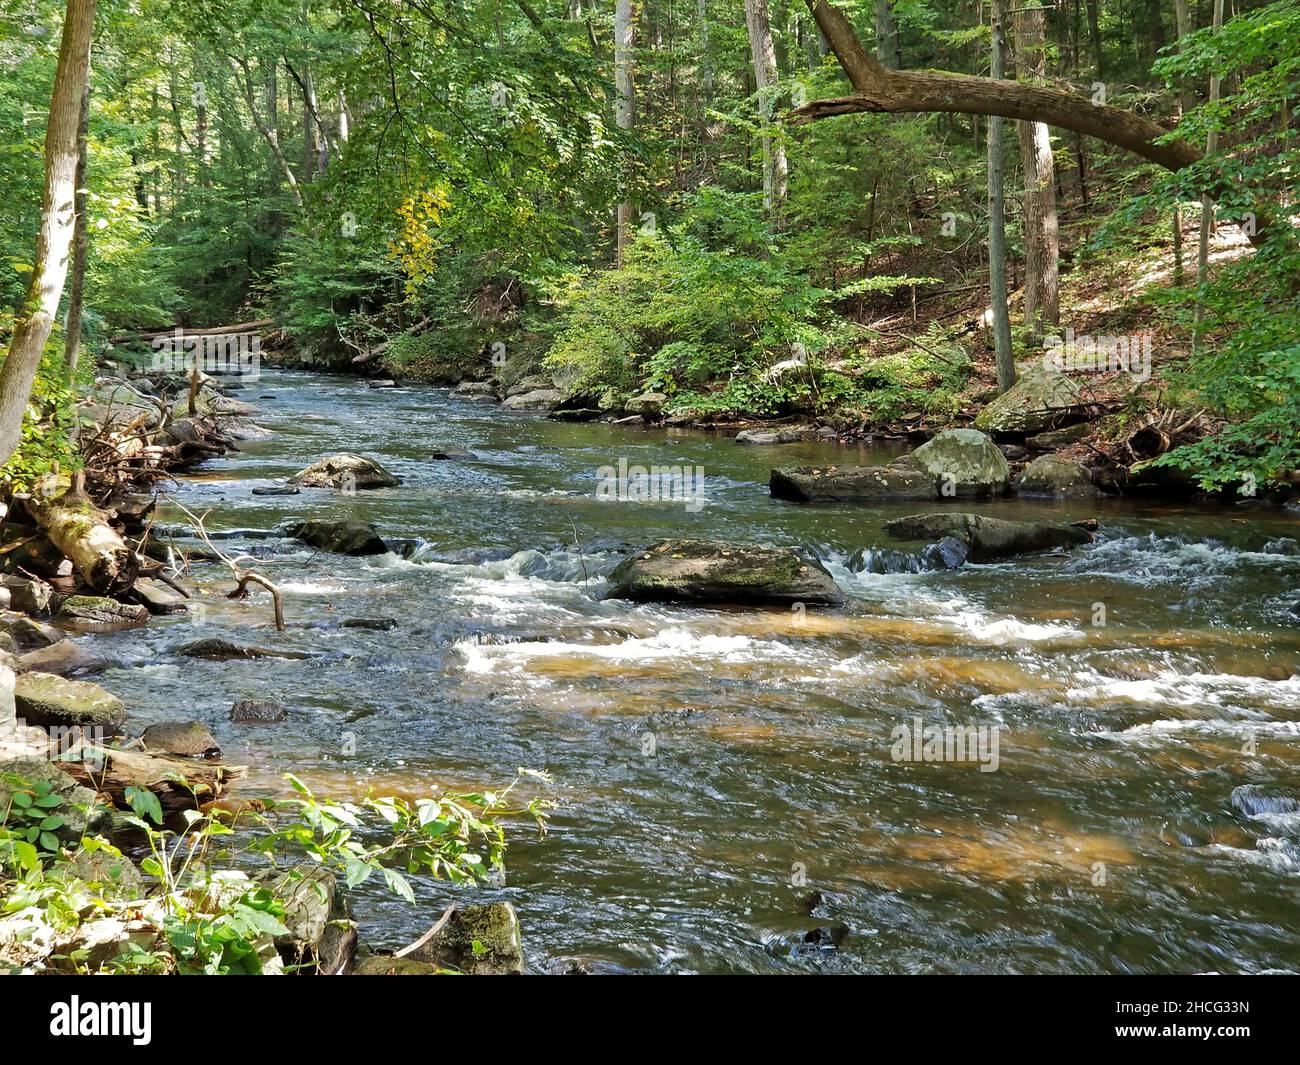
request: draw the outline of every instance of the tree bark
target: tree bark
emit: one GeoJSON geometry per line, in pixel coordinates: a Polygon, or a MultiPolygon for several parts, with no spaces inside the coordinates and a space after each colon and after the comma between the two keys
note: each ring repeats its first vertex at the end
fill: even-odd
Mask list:
{"type": "MultiPolygon", "coordinates": [[[[1209,243],[1214,224],[1215,207],[1213,198],[1207,193],[1202,197],[1197,270],[1197,286],[1204,286],[1208,278],[1209,243]]],[[[1204,316],[1204,302],[1198,298],[1193,334],[1193,350],[1199,352],[1202,341],[1201,333],[1204,316]]],[[[1209,86],[1208,107],[1212,109],[1217,105],[1220,94],[1220,79],[1217,72],[1211,74],[1209,86]]],[[[1224,0],[1214,0],[1213,19],[1213,32],[1216,36],[1221,31],[1224,14],[1224,0]]],[[[1218,149],[1218,131],[1216,125],[1211,125],[1207,139],[1207,155],[1214,155],[1218,149]]]]}
{"type": "Polygon", "coordinates": [[[875,18],[876,52],[879,62],[887,68],[896,70],[901,68],[901,52],[897,26],[894,19],[891,0],[875,0],[875,18]]]}
{"type": "Polygon", "coordinates": [[[77,146],[78,153],[75,177],[75,212],[72,274],[65,330],[65,362],[70,376],[75,375],[79,360],[82,331],[82,315],[84,300],[84,286],[88,246],[87,223],[88,196],[86,186],[87,149],[90,93],[88,67],[87,84],[82,93],[78,123],[77,146]]]}
{"type": "Polygon", "coordinates": [[[763,188],[765,209],[770,213],[783,203],[786,195],[788,179],[788,166],[783,144],[772,134],[771,121],[774,109],[778,78],[775,52],[773,44],[767,0],[745,0],[745,11],[756,81],[763,160],[763,188]]]}
{"type": "Polygon", "coordinates": [[[8,461],[20,443],[23,418],[44,348],[52,329],[65,284],[74,229],[78,131],[82,97],[88,83],[90,48],[97,0],[68,0],[49,114],[45,144],[45,179],[42,210],[30,283],[16,318],[8,354],[0,371],[0,465],[8,461]]]}
{"type": "Polygon", "coordinates": [[[268,145],[277,164],[287,183],[295,203],[299,207],[303,206],[302,194],[296,177],[281,146],[277,128],[268,124],[259,113],[254,95],[251,75],[247,62],[239,57],[232,57],[232,61],[241,69],[245,100],[254,124],[268,145]]]}
{"type": "Polygon", "coordinates": [[[1095,103],[1075,91],[937,71],[889,71],[865,50],[848,19],[826,0],[806,1],[855,91],[853,96],[815,101],[790,113],[790,122],[797,124],[848,113],[903,113],[936,112],[974,114],[1041,122],[1090,136],[1127,149],[1170,170],[1178,170],[1200,159],[1203,153],[1183,139],[1164,142],[1169,132],[1150,120],[1120,108],[1095,103]]]}
{"type": "MultiPolygon", "coordinates": [[[[1173,217],[1173,249],[1174,257],[1173,282],[1175,286],[1180,286],[1184,283],[1183,228],[1181,204],[1176,202],[1173,217]]],[[[1175,0],[1175,21],[1180,53],[1186,49],[1185,38],[1194,30],[1187,0],[1175,0]]],[[[1180,117],[1194,106],[1194,97],[1189,80],[1183,77],[1179,83],[1180,117]]]]}
{"type": "Polygon", "coordinates": [[[104,516],[85,495],[69,486],[65,477],[46,489],[34,491],[26,504],[37,524],[51,541],[73,564],[83,583],[97,594],[108,594],[123,591],[133,583],[138,573],[138,557],[108,523],[104,516]]]}
{"type": "MultiPolygon", "coordinates": [[[[629,130],[633,128],[635,116],[634,101],[634,81],[632,65],[632,51],[634,40],[634,24],[631,0],[616,0],[614,27],[614,53],[616,100],[616,123],[620,129],[629,130]]],[[[626,247],[631,239],[631,228],[632,206],[625,198],[617,205],[616,220],[616,264],[622,264],[626,247]]]]}
{"type": "Polygon", "coordinates": [[[1103,49],[1099,18],[1100,0],[1086,0],[1089,33],[1093,52],[1096,75],[1100,79],[1104,79],[1105,71],[1103,49]]]}
{"type": "MultiPolygon", "coordinates": [[[[1024,210],[1026,271],[1023,305],[1024,321],[1034,332],[1041,332],[1041,325],[1059,323],[1059,289],[1058,285],[1059,229],[1056,202],[1054,159],[1048,127],[1044,122],[1022,122],[1017,127],[1025,188],[1024,210]]],[[[1045,33],[1043,7],[1022,7],[1015,16],[1017,74],[1023,80],[1044,79],[1046,74],[1045,33]]]]}
{"type": "MultiPolygon", "coordinates": [[[[992,324],[995,346],[998,387],[1003,393],[1014,384],[1016,377],[1010,327],[1007,289],[1003,175],[1003,117],[996,115],[990,117],[987,136],[989,221],[988,243],[992,324]]],[[[1004,33],[1005,0],[993,0],[991,15],[992,40],[991,45],[991,75],[994,80],[1002,77],[1004,65],[1005,39],[1004,33]]]]}

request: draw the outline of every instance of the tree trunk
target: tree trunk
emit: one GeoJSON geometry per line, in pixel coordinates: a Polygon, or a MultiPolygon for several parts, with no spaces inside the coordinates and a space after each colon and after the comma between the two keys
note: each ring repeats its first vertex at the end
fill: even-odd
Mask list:
{"type": "Polygon", "coordinates": [[[1099,17],[1100,0],[1087,0],[1087,13],[1090,39],[1092,46],[1096,74],[1099,79],[1105,79],[1105,69],[1099,17]]]}
{"type": "Polygon", "coordinates": [[[894,19],[891,0],[875,0],[875,20],[876,52],[879,62],[887,68],[896,70],[901,68],[901,51],[897,27],[894,19]]]}
{"type": "MultiPolygon", "coordinates": [[[[995,115],[989,118],[987,140],[988,172],[989,230],[988,240],[992,323],[995,346],[998,388],[1003,393],[1014,384],[1016,377],[1011,339],[1007,290],[1003,174],[1003,117],[995,115]]],[[[993,79],[1000,79],[1003,75],[1005,42],[1004,30],[1005,0],[994,0],[991,16],[992,35],[991,54],[991,74],[993,79]]]]}
{"type": "Polygon", "coordinates": [[[87,84],[82,93],[78,123],[77,144],[78,153],[75,177],[75,212],[72,273],[65,331],[65,361],[70,377],[75,375],[79,359],[82,333],[82,315],[84,300],[84,285],[88,245],[87,224],[88,195],[86,185],[87,148],[90,98],[88,66],[87,84]]]}
{"type": "Polygon", "coordinates": [[[42,210],[30,283],[16,318],[9,351],[0,372],[0,465],[9,460],[20,442],[23,418],[44,348],[51,332],[64,287],[74,227],[78,129],[82,97],[88,83],[89,59],[96,0],[68,0],[49,114],[45,144],[45,179],[42,210]]]}
{"type": "MultiPolygon", "coordinates": [[[[1026,268],[1023,311],[1025,324],[1038,334],[1044,324],[1059,324],[1058,262],[1059,256],[1059,230],[1056,203],[1054,160],[1048,125],[1041,122],[1018,122],[1017,127],[1025,188],[1024,213],[1026,268]]],[[[1046,76],[1044,16],[1042,7],[1024,7],[1014,16],[1018,76],[1023,80],[1043,80],[1046,76]]]]}
{"type": "Polygon", "coordinates": [[[853,96],[815,101],[790,113],[794,124],[850,113],[908,113],[931,112],[976,114],[1039,122],[1091,136],[1124,148],[1174,171],[1200,160],[1202,153],[1184,140],[1167,141],[1168,131],[1151,121],[1124,109],[1094,103],[1076,91],[937,71],[889,71],[867,53],[846,17],[826,0],[806,0],[856,92],[853,96]]]}
{"type": "MultiPolygon", "coordinates": [[[[1176,202],[1173,217],[1173,249],[1174,257],[1173,282],[1175,286],[1182,286],[1185,277],[1183,247],[1183,224],[1181,204],[1176,202]]],[[[1175,17],[1180,53],[1186,49],[1185,38],[1194,31],[1187,0],[1175,0],[1175,17]]],[[[1179,85],[1180,112],[1179,118],[1194,106],[1194,98],[1189,80],[1183,77],[1179,85]]]]}
{"type": "Polygon", "coordinates": [[[296,177],[281,146],[277,128],[267,123],[259,113],[253,91],[252,77],[246,61],[238,57],[233,57],[232,61],[241,68],[245,101],[254,124],[268,145],[298,207],[303,207],[302,193],[296,177]]]}
{"type": "MultiPolygon", "coordinates": [[[[1197,286],[1204,286],[1208,278],[1209,243],[1214,223],[1215,203],[1209,194],[1202,196],[1197,273],[1197,286]]],[[[1204,315],[1204,301],[1198,299],[1193,334],[1193,351],[1199,352],[1202,342],[1201,334],[1204,315]]],[[[1207,107],[1212,110],[1217,105],[1220,94],[1220,79],[1217,73],[1211,73],[1207,107]]],[[[1224,0],[1214,0],[1213,32],[1216,36],[1221,31],[1224,15],[1224,0]]],[[[1212,156],[1218,151],[1218,131],[1216,125],[1212,125],[1208,133],[1206,154],[1212,156]]]]}
{"type": "Polygon", "coordinates": [[[27,502],[27,508],[51,542],[72,562],[83,583],[97,594],[108,594],[123,591],[133,583],[138,573],[138,558],[107,522],[104,516],[84,494],[70,487],[65,478],[48,491],[36,490],[27,502]]]}
{"type": "Polygon", "coordinates": [[[757,89],[763,160],[763,188],[765,209],[770,213],[783,203],[786,195],[788,179],[788,168],[784,147],[779,138],[772,135],[771,123],[778,86],[777,67],[766,0],[745,0],[745,11],[757,89]]]}
{"type": "MultiPolygon", "coordinates": [[[[616,123],[620,129],[631,130],[634,124],[634,82],[632,64],[632,51],[634,39],[634,24],[631,0],[616,0],[614,28],[614,56],[616,96],[616,123]]],[[[622,265],[626,247],[630,241],[632,209],[630,202],[623,200],[617,205],[616,224],[616,263],[622,265]]]]}

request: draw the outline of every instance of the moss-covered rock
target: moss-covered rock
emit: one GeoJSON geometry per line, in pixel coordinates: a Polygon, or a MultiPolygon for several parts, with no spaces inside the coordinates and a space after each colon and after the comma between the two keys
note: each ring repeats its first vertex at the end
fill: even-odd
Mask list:
{"type": "Polygon", "coordinates": [[[656,543],[622,561],[610,575],[610,597],[641,601],[787,604],[838,605],[846,598],[829,573],[817,562],[786,548],[767,548],[708,540],[670,539],[656,543]]]}
{"type": "Polygon", "coordinates": [[[975,429],[954,429],[941,432],[912,453],[911,458],[918,468],[930,476],[938,496],[944,498],[987,498],[1005,493],[1010,482],[1010,466],[1005,456],[988,435],[975,429]]]}
{"type": "Polygon", "coordinates": [[[149,610],[143,605],[122,603],[110,598],[86,595],[75,595],[65,598],[61,603],[56,619],[59,624],[79,632],[105,632],[134,627],[147,623],[150,616],[149,610]]]}
{"type": "Polygon", "coordinates": [[[952,511],[907,516],[887,522],[884,527],[886,533],[898,539],[940,541],[947,536],[969,544],[969,559],[974,562],[988,562],[1024,553],[1075,546],[1092,541],[1091,534],[1078,526],[1057,524],[1010,521],[973,513],[952,511]]]}
{"type": "Polygon", "coordinates": [[[1016,490],[1020,495],[1050,498],[1094,498],[1099,494],[1087,469],[1077,463],[1050,454],[1040,456],[1030,463],[1016,480],[1016,490]]]}
{"type": "Polygon", "coordinates": [[[127,719],[122,701],[98,685],[89,682],[69,680],[55,675],[37,672],[19,674],[15,683],[15,704],[17,714],[29,724],[47,727],[69,727],[78,726],[99,728],[110,734],[116,733],[127,719]]]}
{"type": "Polygon", "coordinates": [[[934,500],[937,495],[935,479],[907,458],[886,466],[833,465],[817,467],[788,467],[771,470],[769,488],[772,497],[797,502],[838,502],[921,501],[934,500]]]}
{"type": "Polygon", "coordinates": [[[1077,384],[1063,373],[1046,366],[1036,364],[1023,370],[1017,382],[1007,391],[984,407],[975,420],[976,428],[993,434],[1036,434],[1077,420],[1085,409],[1077,384]]]}
{"type": "Polygon", "coordinates": [[[471,975],[497,975],[522,974],[524,967],[522,941],[517,913],[511,903],[500,901],[484,904],[468,904],[456,906],[442,929],[409,956],[412,960],[431,964],[444,969],[453,969],[471,975]]]}

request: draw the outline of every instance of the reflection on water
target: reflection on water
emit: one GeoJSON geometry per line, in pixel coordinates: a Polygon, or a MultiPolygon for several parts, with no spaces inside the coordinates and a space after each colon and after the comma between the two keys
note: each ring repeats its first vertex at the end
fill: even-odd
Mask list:
{"type": "MultiPolygon", "coordinates": [[[[176,489],[213,529],[267,530],[302,516],[364,517],[410,555],[340,559],[273,536],[231,539],[285,588],[289,631],[275,634],[265,599],[236,604],[220,598],[221,567],[198,563],[194,575],[214,588],[201,625],[182,617],[94,640],[116,663],[103,682],[127,701],[138,725],[177,715],[205,720],[233,760],[251,766],[246,789],[276,789],[290,769],[321,790],[402,792],[503,783],[518,765],[550,770],[561,808],[545,841],[524,833],[511,851],[507,896],[518,905],[533,966],[668,971],[1125,972],[1300,969],[1300,631],[1289,611],[1300,597],[1300,558],[1260,551],[1268,538],[1300,535],[1300,521],[1265,508],[1168,511],[1117,502],[976,504],[1009,517],[1102,520],[1105,538],[1078,552],[947,572],[870,573],[849,564],[859,549],[886,546],[882,523],[917,506],[803,508],[767,498],[771,464],[880,461],[893,451],[811,443],[754,449],[704,434],[564,424],[453,400],[439,390],[375,390],[335,378],[269,374],[249,391],[276,433],[176,489]],[[602,600],[606,575],[627,549],[673,533],[799,546],[819,556],[853,598],[845,609],[820,612],[669,607],[602,600]],[[339,448],[375,455],[405,480],[400,488],[355,495],[254,496],[251,491],[339,448]],[[998,772],[959,762],[894,762],[890,730],[919,716],[927,723],[1001,726],[998,772]],[[597,501],[597,469],[618,463],[704,466],[707,507],[597,501]],[[215,663],[176,658],[174,648],[198,633],[310,651],[311,659],[215,663]],[[292,706],[288,722],[260,729],[230,725],[231,702],[270,695],[292,706]],[[836,951],[807,947],[804,932],[842,921],[851,933],[836,951]],[[353,617],[395,619],[390,632],[342,626],[353,617]],[[471,449],[475,462],[431,461],[435,449],[471,449]]],[[[364,937],[375,947],[409,942],[430,917],[374,891],[357,899],[364,937]]],[[[425,885],[429,908],[443,889],[425,885]]]]}

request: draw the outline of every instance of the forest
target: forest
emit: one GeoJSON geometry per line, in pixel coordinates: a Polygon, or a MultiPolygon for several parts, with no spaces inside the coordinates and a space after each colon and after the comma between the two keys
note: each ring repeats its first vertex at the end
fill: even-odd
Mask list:
{"type": "Polygon", "coordinates": [[[67,974],[1256,973],[1300,970],[1300,213],[1300,3],[1277,0],[0,0],[0,971],[67,974]]]}

